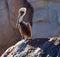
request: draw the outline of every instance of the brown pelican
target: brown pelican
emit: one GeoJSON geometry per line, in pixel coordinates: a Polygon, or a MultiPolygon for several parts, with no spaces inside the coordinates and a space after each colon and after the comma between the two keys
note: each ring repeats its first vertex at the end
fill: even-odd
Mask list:
{"type": "Polygon", "coordinates": [[[17,21],[17,25],[20,33],[22,37],[26,39],[27,40],[29,40],[31,36],[31,27],[30,23],[27,22],[27,23],[23,21],[23,17],[25,16],[26,12],[27,9],[23,7],[24,8],[20,8],[18,13],[19,13],[17,21]]]}

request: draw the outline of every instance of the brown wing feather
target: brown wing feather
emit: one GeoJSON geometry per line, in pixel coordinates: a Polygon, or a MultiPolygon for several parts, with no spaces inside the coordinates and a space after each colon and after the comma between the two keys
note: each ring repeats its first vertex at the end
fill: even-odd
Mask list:
{"type": "Polygon", "coordinates": [[[27,38],[31,37],[31,25],[29,24],[22,24],[24,25],[20,25],[20,32],[23,37],[24,35],[26,39],[27,38]]]}

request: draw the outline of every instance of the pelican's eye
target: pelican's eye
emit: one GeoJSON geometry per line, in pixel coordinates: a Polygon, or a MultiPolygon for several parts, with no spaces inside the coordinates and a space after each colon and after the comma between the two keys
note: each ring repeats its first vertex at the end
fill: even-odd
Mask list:
{"type": "Polygon", "coordinates": [[[21,17],[24,13],[23,11],[20,11],[20,12],[21,17]]]}

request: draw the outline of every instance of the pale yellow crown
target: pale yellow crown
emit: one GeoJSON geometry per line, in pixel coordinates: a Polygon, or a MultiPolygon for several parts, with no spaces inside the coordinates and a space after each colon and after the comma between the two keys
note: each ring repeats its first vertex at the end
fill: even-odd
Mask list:
{"type": "Polygon", "coordinates": [[[21,10],[22,11],[23,11],[25,14],[27,9],[24,7],[23,7],[19,9],[19,14],[21,10]]]}

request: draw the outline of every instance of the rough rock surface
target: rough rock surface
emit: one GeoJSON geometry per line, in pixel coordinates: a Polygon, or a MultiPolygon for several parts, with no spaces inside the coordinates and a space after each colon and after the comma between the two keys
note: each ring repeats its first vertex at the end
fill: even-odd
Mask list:
{"type": "Polygon", "coordinates": [[[20,32],[19,34],[17,27],[16,29],[16,24],[18,13],[19,8],[24,7],[28,8],[27,9],[27,13],[25,17],[24,18],[25,21],[27,22],[27,21],[31,23],[32,22],[31,18],[32,20],[32,12],[33,14],[32,8],[26,0],[0,0],[0,55],[10,46],[14,44],[21,39],[20,32]],[[30,13],[30,11],[31,11],[31,12],[30,13]]]}
{"type": "Polygon", "coordinates": [[[27,0],[31,5],[33,7],[34,11],[32,22],[33,22],[32,31],[32,38],[45,38],[57,36],[59,37],[60,35],[60,1],[58,0],[27,0]],[[38,32],[38,33],[37,34],[37,32],[38,32]]]}
{"type": "Polygon", "coordinates": [[[41,39],[39,40],[40,39],[30,40],[30,42],[26,42],[25,40],[22,40],[17,43],[9,48],[3,53],[1,57],[60,57],[60,38],[50,38],[50,39],[46,41],[42,44],[40,43],[41,39]]]}

